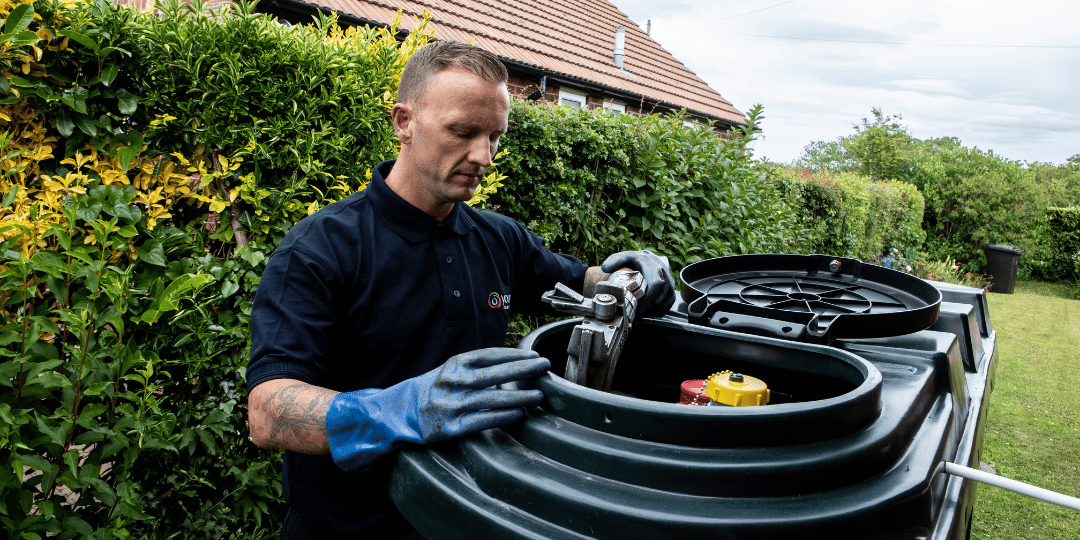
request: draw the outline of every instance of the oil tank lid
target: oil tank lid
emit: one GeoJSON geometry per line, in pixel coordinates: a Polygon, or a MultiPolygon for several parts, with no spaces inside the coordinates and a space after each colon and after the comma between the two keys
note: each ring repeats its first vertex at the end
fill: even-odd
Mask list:
{"type": "Polygon", "coordinates": [[[765,382],[758,378],[730,371],[723,371],[714,374],[706,380],[706,392],[713,401],[730,406],[756,406],[769,404],[770,392],[765,382]]]}

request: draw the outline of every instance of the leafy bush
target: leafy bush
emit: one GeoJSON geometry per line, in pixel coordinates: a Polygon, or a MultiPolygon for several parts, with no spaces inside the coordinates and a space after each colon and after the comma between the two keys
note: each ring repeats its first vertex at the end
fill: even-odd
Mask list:
{"type": "Polygon", "coordinates": [[[1080,273],[1072,272],[1067,250],[1068,242],[1063,239],[1062,235],[1068,236],[1068,230],[1062,225],[1069,220],[1063,221],[1059,208],[1080,207],[1080,155],[1076,155],[1065,164],[1057,165],[1042,163],[1027,164],[1027,172],[1033,176],[1040,199],[1047,209],[1037,220],[1031,235],[1035,238],[1034,250],[1027,253],[1021,260],[1019,274],[1027,278],[1055,282],[1068,282],[1080,278],[1080,273]]]}
{"type": "Polygon", "coordinates": [[[532,106],[516,100],[510,111],[510,128],[501,146],[509,153],[499,166],[506,179],[491,200],[492,206],[524,223],[547,240],[552,249],[572,253],[588,261],[598,261],[613,251],[645,247],[670,258],[675,269],[703,259],[742,253],[783,252],[797,249],[802,233],[786,225],[792,211],[747,146],[760,117],[760,107],[750,112],[748,126],[728,140],[719,139],[710,128],[684,128],[680,117],[614,115],[565,107],[532,106]]]}
{"type": "Polygon", "coordinates": [[[801,156],[793,162],[793,166],[813,172],[828,171],[857,173],[865,177],[880,180],[894,180],[914,182],[919,172],[913,152],[922,142],[910,136],[906,127],[901,124],[902,115],[885,115],[881,109],[875,107],[871,109],[873,120],[864,117],[859,124],[853,124],[854,134],[827,141],[814,141],[805,146],[801,156]]]}
{"type": "MultiPolygon", "coordinates": [[[[5,537],[170,536],[273,537],[282,509],[279,480],[280,454],[260,451],[247,441],[242,378],[247,356],[250,304],[267,254],[294,222],[323,205],[364,187],[366,170],[394,151],[387,114],[404,61],[430,38],[422,27],[398,43],[393,29],[342,31],[328,18],[311,27],[285,27],[239,3],[235,14],[202,12],[203,5],[164,4],[161,18],[96,1],[91,3],[7,2],[0,4],[5,22],[0,51],[0,120],[3,136],[0,220],[0,383],[10,388],[0,395],[0,529],[5,537]]],[[[487,192],[500,180],[494,173],[484,181],[487,192]]]]}
{"type": "Polygon", "coordinates": [[[791,165],[799,169],[805,169],[811,172],[816,172],[827,170],[838,172],[856,170],[859,166],[858,162],[845,147],[845,144],[851,137],[838,137],[837,139],[825,141],[814,141],[805,146],[800,156],[791,165]]]}
{"type": "Polygon", "coordinates": [[[547,240],[549,247],[557,251],[573,252],[587,259],[595,259],[599,254],[628,247],[624,238],[601,233],[602,224],[611,220],[611,201],[616,201],[633,169],[633,155],[639,143],[627,118],[567,107],[534,106],[516,99],[511,104],[508,133],[501,139],[501,147],[505,155],[499,162],[499,169],[506,177],[501,188],[491,198],[492,207],[528,225],[531,230],[547,240]]]}
{"type": "Polygon", "coordinates": [[[628,236],[641,239],[644,246],[670,257],[675,269],[701,260],[723,256],[754,253],[781,253],[797,251],[805,241],[804,232],[789,225],[795,210],[781,194],[764,164],[754,158],[749,145],[760,125],[762,108],[759,104],[747,112],[747,123],[725,140],[718,138],[713,130],[701,127],[685,128],[678,117],[641,116],[636,127],[644,145],[636,151],[636,166],[624,199],[626,225],[613,231],[612,236],[628,236]]]}
{"type": "MultiPolygon", "coordinates": [[[[1073,282],[1074,298],[1080,300],[1080,279],[1078,279],[1073,282]]],[[[1076,274],[1080,275],[1080,253],[1074,255],[1073,259],[1074,265],[1074,269],[1076,274]]]]}
{"type": "Polygon", "coordinates": [[[802,253],[821,253],[851,257],[869,261],[875,259],[884,251],[894,246],[916,249],[921,246],[924,236],[921,226],[923,211],[923,197],[911,184],[894,181],[875,181],[855,173],[823,171],[815,173],[789,167],[779,167],[775,173],[785,195],[798,205],[798,218],[792,226],[805,228],[810,238],[802,253]]]}
{"type": "MultiPolygon", "coordinates": [[[[1080,204],[1080,159],[1075,156],[1062,165],[1043,163],[1020,164],[988,152],[964,147],[959,139],[948,137],[921,140],[913,138],[900,123],[901,115],[889,116],[874,108],[872,118],[854,126],[856,133],[833,140],[811,142],[794,165],[813,172],[858,173],[872,178],[904,181],[915,185],[925,197],[925,214],[923,225],[928,240],[925,247],[932,260],[957,259],[976,271],[985,271],[986,263],[982,246],[989,243],[1009,244],[1024,248],[1026,255],[1020,259],[1019,276],[1053,280],[1064,279],[1056,268],[1068,268],[1059,261],[1050,262],[1055,256],[1042,237],[1049,232],[1041,216],[1048,206],[1066,207],[1080,204]]],[[[914,244],[901,243],[908,248],[914,244]]]]}
{"type": "Polygon", "coordinates": [[[1030,174],[1017,162],[1006,160],[992,153],[956,145],[924,154],[919,162],[920,174],[919,186],[926,200],[926,216],[924,222],[928,234],[926,250],[935,259],[955,258],[974,271],[983,272],[986,268],[984,244],[1005,244],[1019,247],[1029,253],[1034,250],[1036,225],[1044,208],[1030,174]]]}
{"type": "MultiPolygon", "coordinates": [[[[147,474],[145,455],[177,453],[177,416],[165,391],[168,375],[160,370],[166,350],[149,346],[145,325],[173,311],[211,279],[186,273],[163,290],[161,280],[154,280],[154,266],[164,263],[162,239],[171,229],[152,222],[153,198],[187,180],[172,168],[137,156],[127,174],[122,171],[118,158],[90,150],[60,162],[72,168],[64,176],[44,174],[34,178],[6,175],[2,181],[6,193],[0,213],[3,264],[0,268],[0,340],[3,344],[0,383],[12,389],[0,396],[4,468],[0,474],[0,523],[10,535],[32,538],[45,534],[68,537],[138,531],[140,522],[151,519],[143,479],[147,474]]],[[[35,126],[30,131],[44,131],[42,120],[21,107],[11,123],[35,126]]],[[[11,169],[33,170],[41,164],[24,162],[11,169]]],[[[28,152],[12,158],[25,159],[45,155],[28,152]]]]}
{"type": "Polygon", "coordinates": [[[894,116],[886,115],[879,108],[872,108],[873,121],[863,117],[862,124],[854,126],[856,134],[845,140],[844,145],[847,154],[856,165],[856,171],[868,177],[881,180],[895,180],[910,181],[914,174],[910,148],[915,140],[908,134],[906,128],[900,124],[902,116],[898,114],[894,116]]]}
{"type": "Polygon", "coordinates": [[[400,47],[387,44],[396,28],[338,27],[332,19],[320,18],[311,26],[285,26],[266,16],[251,13],[249,4],[238,5],[239,13],[229,17],[195,16],[199,10],[174,1],[162,5],[163,17],[148,17],[129,31],[134,56],[142,60],[131,65],[132,90],[145,98],[146,143],[160,153],[178,152],[206,165],[201,182],[220,213],[228,210],[213,238],[226,244],[233,235],[238,246],[273,248],[293,224],[326,204],[362,188],[375,164],[397,152],[388,113],[394,102],[396,83],[410,52],[427,43],[425,31],[413,32],[400,47]],[[230,169],[229,162],[238,165],[231,174],[206,179],[206,174],[230,169]]]}
{"type": "Polygon", "coordinates": [[[1058,208],[1052,207],[1047,209],[1041,220],[1038,230],[1038,246],[1032,257],[1036,276],[1046,280],[1068,282],[1080,279],[1080,272],[1075,265],[1080,252],[1080,207],[1058,208]]]}
{"type": "Polygon", "coordinates": [[[1068,162],[1060,165],[1045,163],[1029,163],[1027,168],[1033,176],[1042,198],[1049,207],[1061,207],[1080,206],[1080,153],[1068,162]]]}

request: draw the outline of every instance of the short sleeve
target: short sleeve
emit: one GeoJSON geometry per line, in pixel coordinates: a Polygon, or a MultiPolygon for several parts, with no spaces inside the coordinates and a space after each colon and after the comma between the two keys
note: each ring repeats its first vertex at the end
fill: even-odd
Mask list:
{"type": "Polygon", "coordinates": [[[515,265],[515,303],[512,311],[526,314],[551,313],[551,307],[541,301],[543,293],[552,289],[560,282],[578,292],[582,290],[587,266],[574,256],[554,253],[547,248],[544,240],[530,231],[520,223],[513,221],[515,226],[519,252],[515,265]]]}
{"type": "Polygon", "coordinates": [[[249,390],[262,382],[280,378],[292,378],[316,385],[324,373],[321,361],[329,354],[330,342],[329,335],[334,324],[334,296],[341,280],[321,261],[297,249],[286,249],[274,253],[270,258],[262,277],[253,302],[251,320],[252,346],[246,377],[249,390]]]}

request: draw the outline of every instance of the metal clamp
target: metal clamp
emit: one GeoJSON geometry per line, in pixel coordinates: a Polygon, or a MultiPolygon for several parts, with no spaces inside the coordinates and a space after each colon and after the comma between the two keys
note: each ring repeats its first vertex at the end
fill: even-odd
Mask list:
{"type": "Polygon", "coordinates": [[[630,270],[619,270],[609,276],[607,280],[596,283],[593,298],[587,298],[561,283],[557,283],[554,290],[544,293],[542,300],[560,312],[584,317],[583,322],[574,328],[567,350],[569,355],[564,376],[570,382],[602,391],[610,390],[615,367],[631,328],[637,307],[637,301],[645,294],[644,278],[639,272],[630,270]]]}

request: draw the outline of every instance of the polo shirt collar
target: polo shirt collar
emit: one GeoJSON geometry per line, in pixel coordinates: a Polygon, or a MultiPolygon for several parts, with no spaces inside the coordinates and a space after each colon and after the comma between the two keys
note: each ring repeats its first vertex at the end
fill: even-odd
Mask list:
{"type": "Polygon", "coordinates": [[[390,160],[379,163],[372,171],[372,179],[366,190],[373,203],[375,208],[393,231],[410,242],[417,243],[427,240],[438,227],[446,227],[458,235],[465,235],[476,225],[464,210],[465,203],[457,203],[445,220],[441,222],[402,198],[386,185],[385,178],[390,172],[396,160],[390,160]]]}

